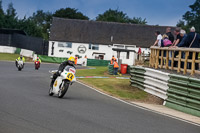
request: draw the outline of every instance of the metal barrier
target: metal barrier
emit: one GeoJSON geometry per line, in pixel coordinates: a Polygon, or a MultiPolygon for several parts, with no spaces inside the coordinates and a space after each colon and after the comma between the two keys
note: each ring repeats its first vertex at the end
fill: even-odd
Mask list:
{"type": "Polygon", "coordinates": [[[130,69],[131,79],[130,77],[131,86],[144,90],[146,92],[164,99],[164,101],[163,105],[167,106],[168,107],[200,117],[200,79],[192,78],[184,76],[181,76],[173,74],[165,73],[154,69],[135,66],[131,66],[130,69]]]}
{"type": "Polygon", "coordinates": [[[130,68],[131,68],[130,72],[131,76],[130,81],[131,81],[131,85],[137,88],[139,88],[153,95],[155,95],[163,99],[166,99],[167,97],[167,90],[168,88],[167,83],[168,75],[169,74],[165,73],[151,69],[146,68],[142,67],[131,66],[130,68]]]}
{"type": "Polygon", "coordinates": [[[170,69],[173,70],[177,70],[178,73],[182,71],[185,75],[188,72],[190,72],[192,76],[195,72],[196,73],[200,74],[199,67],[200,60],[198,60],[198,53],[200,53],[200,48],[176,48],[162,47],[152,46],[151,49],[150,62],[149,66],[155,68],[155,69],[160,68],[170,69]]]}
{"type": "Polygon", "coordinates": [[[195,115],[200,117],[200,81],[199,79],[191,78],[185,76],[181,76],[175,75],[171,74],[173,75],[169,75],[170,78],[168,82],[169,89],[167,90],[167,94],[168,98],[166,100],[165,105],[172,108],[188,113],[195,115]]]}

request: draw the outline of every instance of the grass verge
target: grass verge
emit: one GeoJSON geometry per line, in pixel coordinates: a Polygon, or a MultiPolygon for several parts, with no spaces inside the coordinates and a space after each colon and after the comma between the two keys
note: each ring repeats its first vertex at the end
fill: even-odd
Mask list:
{"type": "MultiPolygon", "coordinates": [[[[17,54],[13,54],[5,53],[0,53],[0,60],[9,61],[14,61],[21,55],[17,54]]],[[[33,60],[31,58],[27,57],[25,57],[26,62],[30,62],[33,60]]]]}
{"type": "MultiPolygon", "coordinates": [[[[158,104],[162,104],[162,103],[159,98],[158,98],[147,93],[142,90],[130,86],[130,80],[128,79],[120,79],[112,78],[100,79],[86,78],[84,79],[78,79],[79,81],[84,83],[103,92],[118,98],[125,100],[132,101],[137,101],[149,103],[158,104]]],[[[108,75],[107,72],[108,67],[94,67],[97,69],[89,69],[77,70],[76,76],[112,76],[113,78],[113,75],[108,75]]]]}

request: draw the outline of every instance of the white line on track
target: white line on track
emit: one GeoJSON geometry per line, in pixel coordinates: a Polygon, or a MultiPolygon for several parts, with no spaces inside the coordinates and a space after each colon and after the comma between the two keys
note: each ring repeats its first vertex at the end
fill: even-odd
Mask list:
{"type": "Polygon", "coordinates": [[[129,105],[132,106],[142,109],[148,111],[162,115],[172,118],[185,122],[191,124],[195,125],[200,127],[200,124],[192,122],[193,121],[190,121],[180,118],[167,114],[152,110],[138,105],[131,103],[125,101],[120,99],[107,94],[98,90],[83,83],[79,81],[76,81],[76,82],[85,86],[101,94],[109,97],[124,103],[129,105]]]}

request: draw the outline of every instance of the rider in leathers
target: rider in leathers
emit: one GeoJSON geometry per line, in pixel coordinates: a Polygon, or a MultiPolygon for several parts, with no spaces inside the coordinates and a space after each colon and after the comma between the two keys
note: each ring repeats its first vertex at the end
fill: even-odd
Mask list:
{"type": "Polygon", "coordinates": [[[50,87],[53,87],[54,82],[59,75],[60,77],[60,75],[63,71],[65,67],[69,65],[70,66],[74,67],[75,68],[74,64],[75,60],[75,58],[74,57],[70,57],[67,61],[65,61],[62,63],[60,65],[58,70],[53,76],[50,87]]]}

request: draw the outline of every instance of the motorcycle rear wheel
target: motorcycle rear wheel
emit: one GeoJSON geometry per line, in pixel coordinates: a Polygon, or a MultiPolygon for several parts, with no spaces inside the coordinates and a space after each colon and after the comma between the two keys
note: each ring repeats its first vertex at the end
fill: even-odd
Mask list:
{"type": "Polygon", "coordinates": [[[64,84],[62,88],[61,89],[60,91],[59,89],[58,98],[62,98],[65,94],[67,91],[69,87],[69,82],[64,82],[64,84]]]}

